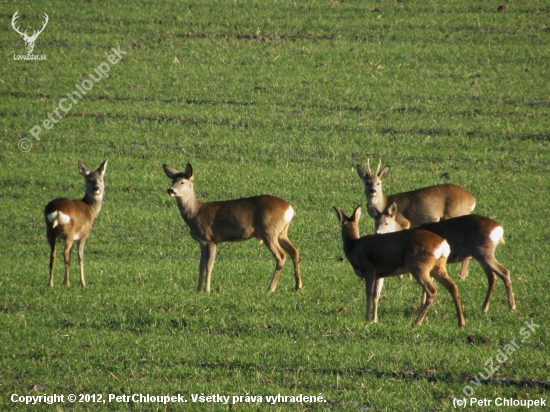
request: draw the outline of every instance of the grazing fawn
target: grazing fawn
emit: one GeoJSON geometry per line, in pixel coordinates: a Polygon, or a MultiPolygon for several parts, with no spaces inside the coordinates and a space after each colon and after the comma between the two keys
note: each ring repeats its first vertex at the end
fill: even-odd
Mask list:
{"type": "MultiPolygon", "coordinates": [[[[460,186],[449,184],[436,185],[407,192],[399,193],[387,196],[382,193],[382,181],[389,175],[389,165],[379,171],[381,163],[379,162],[376,172],[372,174],[368,160],[367,165],[368,173],[358,164],[357,169],[358,174],[363,181],[368,205],[375,207],[380,212],[384,212],[391,203],[396,203],[398,207],[398,212],[395,218],[401,227],[405,229],[417,227],[423,223],[434,222],[471,213],[475,207],[476,201],[475,197],[460,186]]],[[[467,277],[468,265],[468,258],[462,262],[461,275],[467,277]]]]}
{"type": "MultiPolygon", "coordinates": [[[[452,249],[447,262],[456,263],[472,256],[479,262],[486,274],[488,281],[488,291],[482,307],[483,312],[487,312],[496,281],[496,273],[503,281],[507,291],[509,308],[513,312],[516,307],[510,279],[510,272],[496,260],[494,253],[498,243],[504,243],[503,236],[504,232],[502,227],[495,220],[479,215],[473,214],[453,218],[438,222],[424,224],[418,227],[436,234],[446,239],[452,249]]],[[[380,213],[374,208],[369,208],[369,213],[375,220],[376,233],[384,234],[403,230],[396,220],[397,210],[397,203],[392,203],[385,213],[380,213]]],[[[465,278],[461,273],[461,279],[465,278]]]]}
{"type": "Polygon", "coordinates": [[[459,327],[464,326],[465,322],[456,285],[448,276],[446,270],[447,257],[450,252],[448,243],[441,237],[425,230],[415,229],[383,235],[369,235],[360,237],[358,224],[361,214],[361,207],[357,206],[351,217],[348,217],[338,209],[334,208],[337,216],[342,226],[342,237],[344,253],[358,276],[365,278],[367,299],[366,304],[366,321],[371,320],[371,304],[373,322],[377,322],[377,310],[379,295],[382,288],[384,277],[394,276],[405,273],[410,273],[422,287],[427,299],[423,300],[414,326],[420,326],[437,292],[431,278],[434,278],[447,289],[452,296],[455,304],[459,327]]]}
{"type": "Polygon", "coordinates": [[[223,201],[201,202],[196,198],[194,186],[194,175],[192,166],[188,163],[184,172],[180,172],[164,163],[163,167],[165,172],[172,181],[172,187],[167,190],[168,194],[174,197],[178,206],[181,216],[190,229],[191,237],[200,244],[201,252],[199,272],[198,291],[202,290],[203,280],[206,274],[206,292],[210,292],[211,286],[211,276],[218,244],[222,242],[246,240],[252,238],[257,238],[264,242],[273,255],[276,261],[276,268],[267,292],[274,292],[286,259],[285,250],[293,260],[295,276],[295,290],[302,290],[302,283],[300,272],[299,253],[288,238],[287,232],[295,211],[288,202],[277,197],[266,195],[223,201]]]}
{"type": "Polygon", "coordinates": [[[86,286],[84,274],[84,248],[86,240],[90,233],[94,220],[101,208],[105,189],[104,178],[107,166],[107,159],[94,172],[90,172],[87,166],[83,162],[78,162],[79,173],[85,178],[86,186],[86,191],[82,200],[70,200],[66,198],[57,198],[48,203],[44,210],[46,229],[46,235],[50,248],[50,276],[49,285],[53,288],[56,240],[60,237],[64,242],[65,274],[63,284],[70,287],[69,271],[72,247],[75,240],[79,242],[78,252],[80,269],[80,286],[86,286]]]}

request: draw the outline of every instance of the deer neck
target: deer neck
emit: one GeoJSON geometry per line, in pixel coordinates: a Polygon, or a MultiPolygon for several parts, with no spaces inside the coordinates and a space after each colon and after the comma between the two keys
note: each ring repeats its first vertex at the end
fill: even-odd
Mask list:
{"type": "Polygon", "coordinates": [[[103,199],[103,195],[96,196],[88,194],[87,192],[82,200],[86,205],[88,205],[91,211],[94,218],[97,216],[101,209],[103,199]]]}
{"type": "Polygon", "coordinates": [[[196,197],[194,193],[192,195],[186,198],[176,197],[176,200],[180,214],[186,223],[188,223],[195,220],[199,212],[200,208],[202,204],[196,197]]]}
{"type": "Polygon", "coordinates": [[[375,207],[379,212],[383,212],[387,205],[388,201],[388,200],[387,196],[386,196],[382,194],[376,196],[368,198],[368,204],[369,204],[375,207]]]}
{"type": "Polygon", "coordinates": [[[352,252],[355,247],[357,239],[359,239],[359,231],[357,225],[348,225],[342,227],[342,233],[343,247],[346,257],[350,256],[352,252]]]}

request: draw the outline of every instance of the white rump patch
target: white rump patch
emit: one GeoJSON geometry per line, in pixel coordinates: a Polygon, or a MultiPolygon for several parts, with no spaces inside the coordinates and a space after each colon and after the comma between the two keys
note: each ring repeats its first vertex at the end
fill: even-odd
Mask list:
{"type": "Polygon", "coordinates": [[[291,205],[286,211],[284,215],[285,222],[290,222],[292,219],[294,215],[294,210],[291,205]]]}
{"type": "Polygon", "coordinates": [[[475,209],[476,203],[475,201],[472,206],[471,211],[473,211],[475,209]]]}
{"type": "Polygon", "coordinates": [[[500,226],[498,226],[494,229],[493,229],[489,235],[489,238],[495,245],[499,243],[503,236],[503,228],[500,226]]]}
{"type": "Polygon", "coordinates": [[[70,216],[63,213],[59,211],[57,217],[60,224],[63,225],[68,224],[71,220],[70,216]]]}
{"type": "Polygon", "coordinates": [[[48,221],[51,222],[53,222],[58,216],[59,211],[54,211],[46,216],[48,221]]]}
{"type": "MultiPolygon", "coordinates": [[[[60,225],[64,225],[68,224],[71,220],[70,216],[63,213],[59,211],[54,211],[46,216],[48,221],[53,223],[56,219],[60,225]]],[[[54,224],[54,227],[58,225],[54,224]]]]}
{"type": "Polygon", "coordinates": [[[442,257],[442,256],[447,259],[450,254],[450,247],[447,241],[445,239],[441,244],[433,253],[433,254],[437,260],[438,259],[442,257]]]}

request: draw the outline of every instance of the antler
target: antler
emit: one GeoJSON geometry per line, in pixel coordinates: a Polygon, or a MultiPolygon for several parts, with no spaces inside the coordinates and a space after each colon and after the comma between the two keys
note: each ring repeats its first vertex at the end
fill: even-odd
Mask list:
{"type": "Polygon", "coordinates": [[[16,21],[19,16],[18,15],[18,11],[16,11],[13,16],[12,19],[12,26],[15,31],[22,36],[27,37],[26,31],[26,29],[24,33],[21,32],[18,27],[15,26],[16,21]]]}
{"type": "Polygon", "coordinates": [[[25,29],[25,32],[21,32],[17,26],[16,28],[16,21],[18,18],[18,11],[16,11],[13,16],[12,19],[12,26],[15,31],[22,36],[23,36],[25,41],[30,40],[28,41],[32,41],[35,40],[38,36],[45,28],[48,23],[49,19],[48,15],[45,12],[44,16],[45,20],[43,24],[43,27],[39,30],[38,31],[34,30],[32,36],[28,36],[25,29]]]}
{"type": "Polygon", "coordinates": [[[45,12],[44,15],[45,20],[43,26],[38,32],[36,31],[34,31],[32,36],[31,37],[32,39],[36,39],[41,32],[43,31],[48,23],[49,19],[48,15],[45,12]]]}
{"type": "MultiPolygon", "coordinates": [[[[370,159],[367,159],[367,166],[369,175],[373,175],[370,168],[370,159]]],[[[379,170],[381,165],[381,159],[380,159],[376,172],[375,171],[374,175],[378,175],[379,170]]]]}

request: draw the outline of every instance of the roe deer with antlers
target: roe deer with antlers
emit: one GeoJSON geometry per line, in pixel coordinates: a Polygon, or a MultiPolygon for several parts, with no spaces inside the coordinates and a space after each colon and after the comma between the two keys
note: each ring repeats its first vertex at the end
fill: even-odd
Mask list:
{"type": "Polygon", "coordinates": [[[79,242],[78,252],[80,269],[80,286],[86,286],[84,274],[84,248],[86,240],[90,233],[93,223],[101,208],[105,189],[104,178],[107,166],[107,159],[94,172],[90,172],[87,166],[83,162],[78,162],[79,172],[86,180],[86,191],[82,200],[71,200],[64,198],[57,198],[48,203],[44,210],[47,240],[50,246],[50,275],[49,286],[53,286],[56,242],[58,238],[63,240],[65,245],[64,250],[65,272],[63,284],[70,287],[69,271],[72,247],[75,240],[79,242]]]}
{"type": "Polygon", "coordinates": [[[414,325],[419,326],[422,322],[437,292],[431,278],[434,278],[447,289],[452,296],[455,304],[459,328],[464,326],[465,322],[460,303],[457,287],[447,274],[445,265],[450,251],[448,243],[443,238],[428,231],[419,229],[414,229],[382,235],[369,235],[360,237],[358,224],[361,214],[361,207],[357,206],[351,217],[348,217],[338,209],[334,208],[337,216],[342,226],[342,237],[344,253],[358,276],[365,278],[367,299],[366,306],[366,321],[371,320],[371,303],[372,305],[372,321],[377,323],[377,310],[379,295],[382,288],[384,277],[394,276],[405,273],[411,273],[416,280],[422,287],[426,298],[419,309],[419,313],[414,325]]]}
{"type": "MultiPolygon", "coordinates": [[[[451,252],[448,259],[448,263],[455,263],[471,257],[477,260],[485,272],[488,280],[488,291],[482,307],[483,312],[487,312],[496,281],[495,273],[502,279],[506,287],[510,311],[515,311],[515,302],[510,279],[510,272],[496,260],[494,254],[497,244],[504,243],[503,236],[504,232],[502,226],[492,219],[479,215],[473,214],[461,216],[438,222],[424,224],[417,227],[436,234],[446,239],[450,246],[451,252]]],[[[369,213],[375,220],[376,233],[382,234],[400,231],[403,229],[396,220],[398,206],[394,202],[384,213],[380,213],[373,207],[369,207],[369,213]]]]}
{"type": "Polygon", "coordinates": [[[266,195],[223,201],[201,202],[196,198],[194,186],[194,175],[192,166],[188,163],[184,172],[180,172],[164,163],[163,167],[165,172],[172,181],[172,187],[167,190],[168,194],[175,197],[180,213],[185,222],[189,226],[191,237],[200,244],[201,252],[198,286],[197,290],[201,292],[204,277],[206,276],[206,292],[210,292],[211,286],[211,276],[218,244],[222,242],[246,240],[252,238],[257,238],[264,242],[273,255],[276,261],[276,268],[267,292],[274,292],[286,259],[285,250],[293,260],[295,276],[295,290],[302,290],[302,283],[300,272],[299,253],[288,238],[287,232],[295,211],[288,202],[277,197],[266,195]]]}
{"type": "MultiPolygon", "coordinates": [[[[382,193],[382,183],[389,173],[389,165],[379,171],[381,163],[379,162],[376,172],[372,174],[368,160],[367,171],[357,164],[357,173],[363,181],[368,205],[375,207],[382,214],[394,201],[398,207],[398,212],[395,220],[405,229],[417,227],[423,223],[434,222],[471,213],[475,209],[476,200],[474,196],[460,186],[449,184],[437,185],[387,196],[382,193]]],[[[462,261],[461,276],[467,276],[468,266],[468,259],[462,261]]]]}

